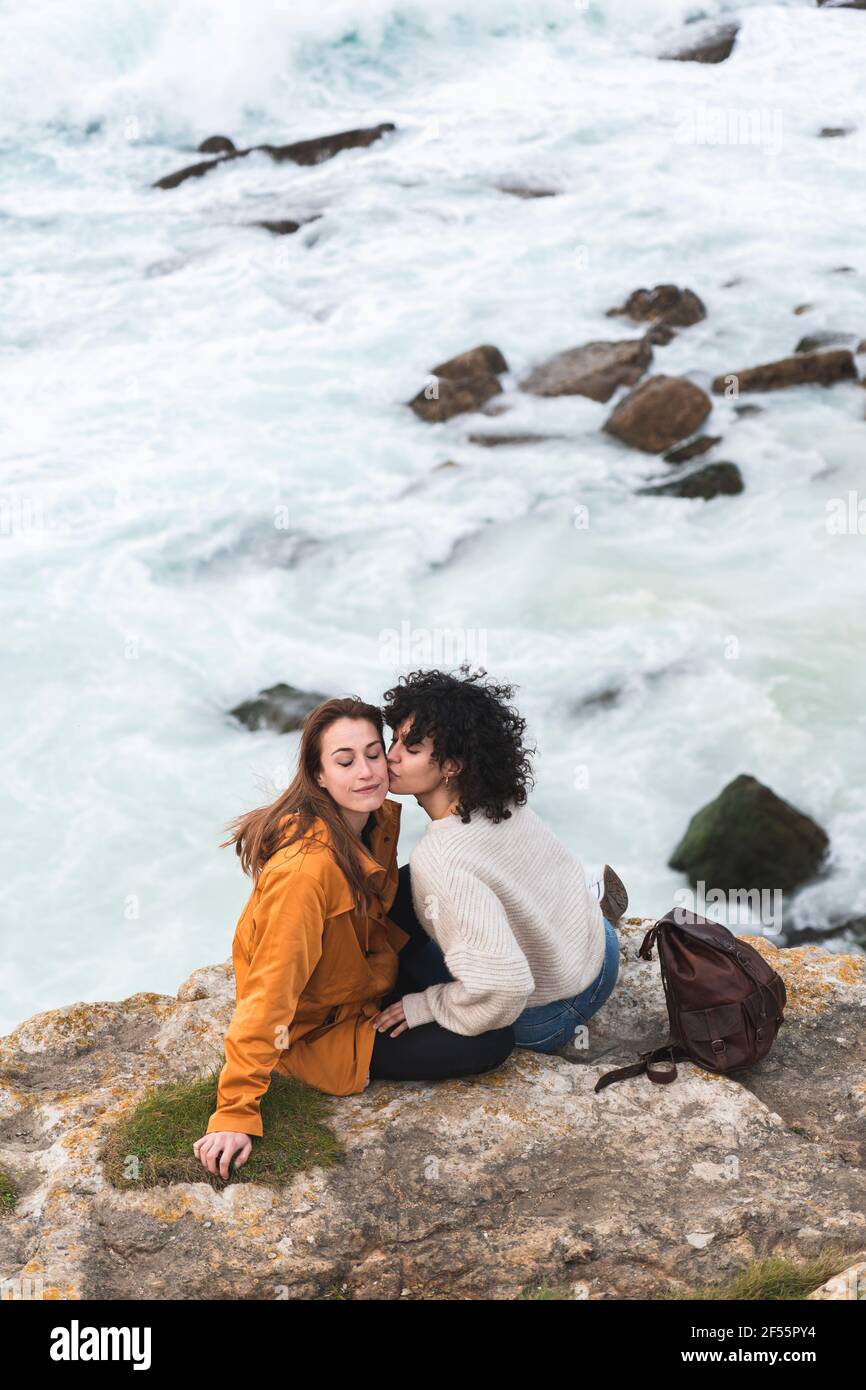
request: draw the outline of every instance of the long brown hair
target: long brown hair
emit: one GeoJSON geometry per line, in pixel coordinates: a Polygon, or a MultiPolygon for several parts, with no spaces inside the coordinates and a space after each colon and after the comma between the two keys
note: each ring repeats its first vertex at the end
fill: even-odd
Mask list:
{"type": "Polygon", "coordinates": [[[358,837],[351,831],[331,794],[317,783],[316,776],[321,772],[321,738],[326,729],[339,718],[369,721],[377,730],[384,746],[383,719],[380,709],[355,697],[328,699],[308,713],[303,724],[296,774],[288,788],[274,802],[238,816],[227,827],[233,834],[220,847],[234,845],[244,871],[256,881],[266,861],[277,850],[306,837],[316,843],[318,836],[309,834],[313,821],[319,816],[330,831],[333,856],[355,894],[357,908],[369,904],[369,895],[358,857],[358,837]],[[294,817],[287,825],[280,825],[286,816],[294,817]]]}

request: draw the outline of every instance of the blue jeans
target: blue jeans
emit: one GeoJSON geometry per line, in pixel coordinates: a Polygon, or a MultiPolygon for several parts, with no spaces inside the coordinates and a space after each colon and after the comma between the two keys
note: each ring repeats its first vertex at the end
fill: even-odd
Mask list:
{"type": "Polygon", "coordinates": [[[584,991],[572,997],[525,1009],[514,1023],[515,1045],[539,1052],[552,1053],[571,1041],[577,1028],[585,1024],[600,1009],[611,993],[618,977],[620,962],[619,941],[615,928],[609,920],[603,917],[606,941],[604,960],[599,975],[584,991]]]}
{"type": "MultiPolygon", "coordinates": [[[[601,1007],[612,991],[618,977],[620,961],[618,936],[612,923],[603,917],[606,939],[605,956],[599,976],[582,992],[569,998],[524,1010],[513,1025],[515,1045],[542,1052],[554,1052],[572,1039],[577,1028],[588,1021],[601,1007]]],[[[428,936],[415,915],[412,905],[409,870],[407,865],[400,868],[398,894],[388,915],[413,937],[400,954],[400,970],[398,994],[454,981],[438,943],[428,936]]]]}

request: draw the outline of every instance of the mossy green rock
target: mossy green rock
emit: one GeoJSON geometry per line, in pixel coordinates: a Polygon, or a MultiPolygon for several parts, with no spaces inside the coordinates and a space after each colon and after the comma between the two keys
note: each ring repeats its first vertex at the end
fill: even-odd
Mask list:
{"type": "Polygon", "coordinates": [[[324,693],[301,690],[287,683],[279,683],[259,692],[258,696],[240,704],[229,711],[231,715],[253,732],[266,729],[282,733],[292,732],[301,728],[308,713],[328,698],[324,693]]]}
{"type": "Polygon", "coordinates": [[[829,846],[828,836],[814,820],[785,801],[751,775],[740,774],[714,799],[693,816],[684,836],[668,862],[670,867],[685,872],[693,886],[702,880],[706,890],[762,889],[789,892],[814,876],[819,869],[829,846]]]}

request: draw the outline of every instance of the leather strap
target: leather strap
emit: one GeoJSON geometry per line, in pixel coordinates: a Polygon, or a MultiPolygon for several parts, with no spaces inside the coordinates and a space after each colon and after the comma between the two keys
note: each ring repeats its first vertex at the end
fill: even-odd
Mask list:
{"type": "Polygon", "coordinates": [[[677,1040],[672,1040],[668,1043],[654,1048],[643,1054],[640,1062],[606,1073],[598,1079],[593,1091],[599,1092],[608,1085],[621,1080],[646,1074],[654,1084],[668,1084],[676,1080],[678,1073],[675,1061],[688,1059],[690,1054],[677,1040]],[[653,1068],[655,1063],[667,1060],[668,1068],[660,1071],[653,1068]]]}

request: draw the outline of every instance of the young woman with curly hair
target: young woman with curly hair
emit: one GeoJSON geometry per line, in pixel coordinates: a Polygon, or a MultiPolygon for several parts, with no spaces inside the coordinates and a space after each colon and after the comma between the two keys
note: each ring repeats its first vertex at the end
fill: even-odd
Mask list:
{"type": "Polygon", "coordinates": [[[406,993],[374,1019],[375,1026],[390,1028],[395,1022],[411,1030],[433,1021],[467,1036],[511,1023],[517,1045],[548,1053],[559,1049],[596,1013],[612,991],[619,972],[619,943],[613,922],[624,914],[628,900],[623,884],[607,864],[596,884],[587,885],[581,864],[527,804],[527,790],[532,784],[530,750],[523,744],[526,722],[510,703],[514,687],[486,681],[486,672],[470,673],[465,663],[458,676],[436,670],[412,672],[385,694],[384,717],[394,733],[388,755],[391,793],[414,796],[430,817],[426,832],[402,870],[391,918],[405,928],[420,921],[431,938],[424,965],[434,980],[424,991],[406,993]]]}

